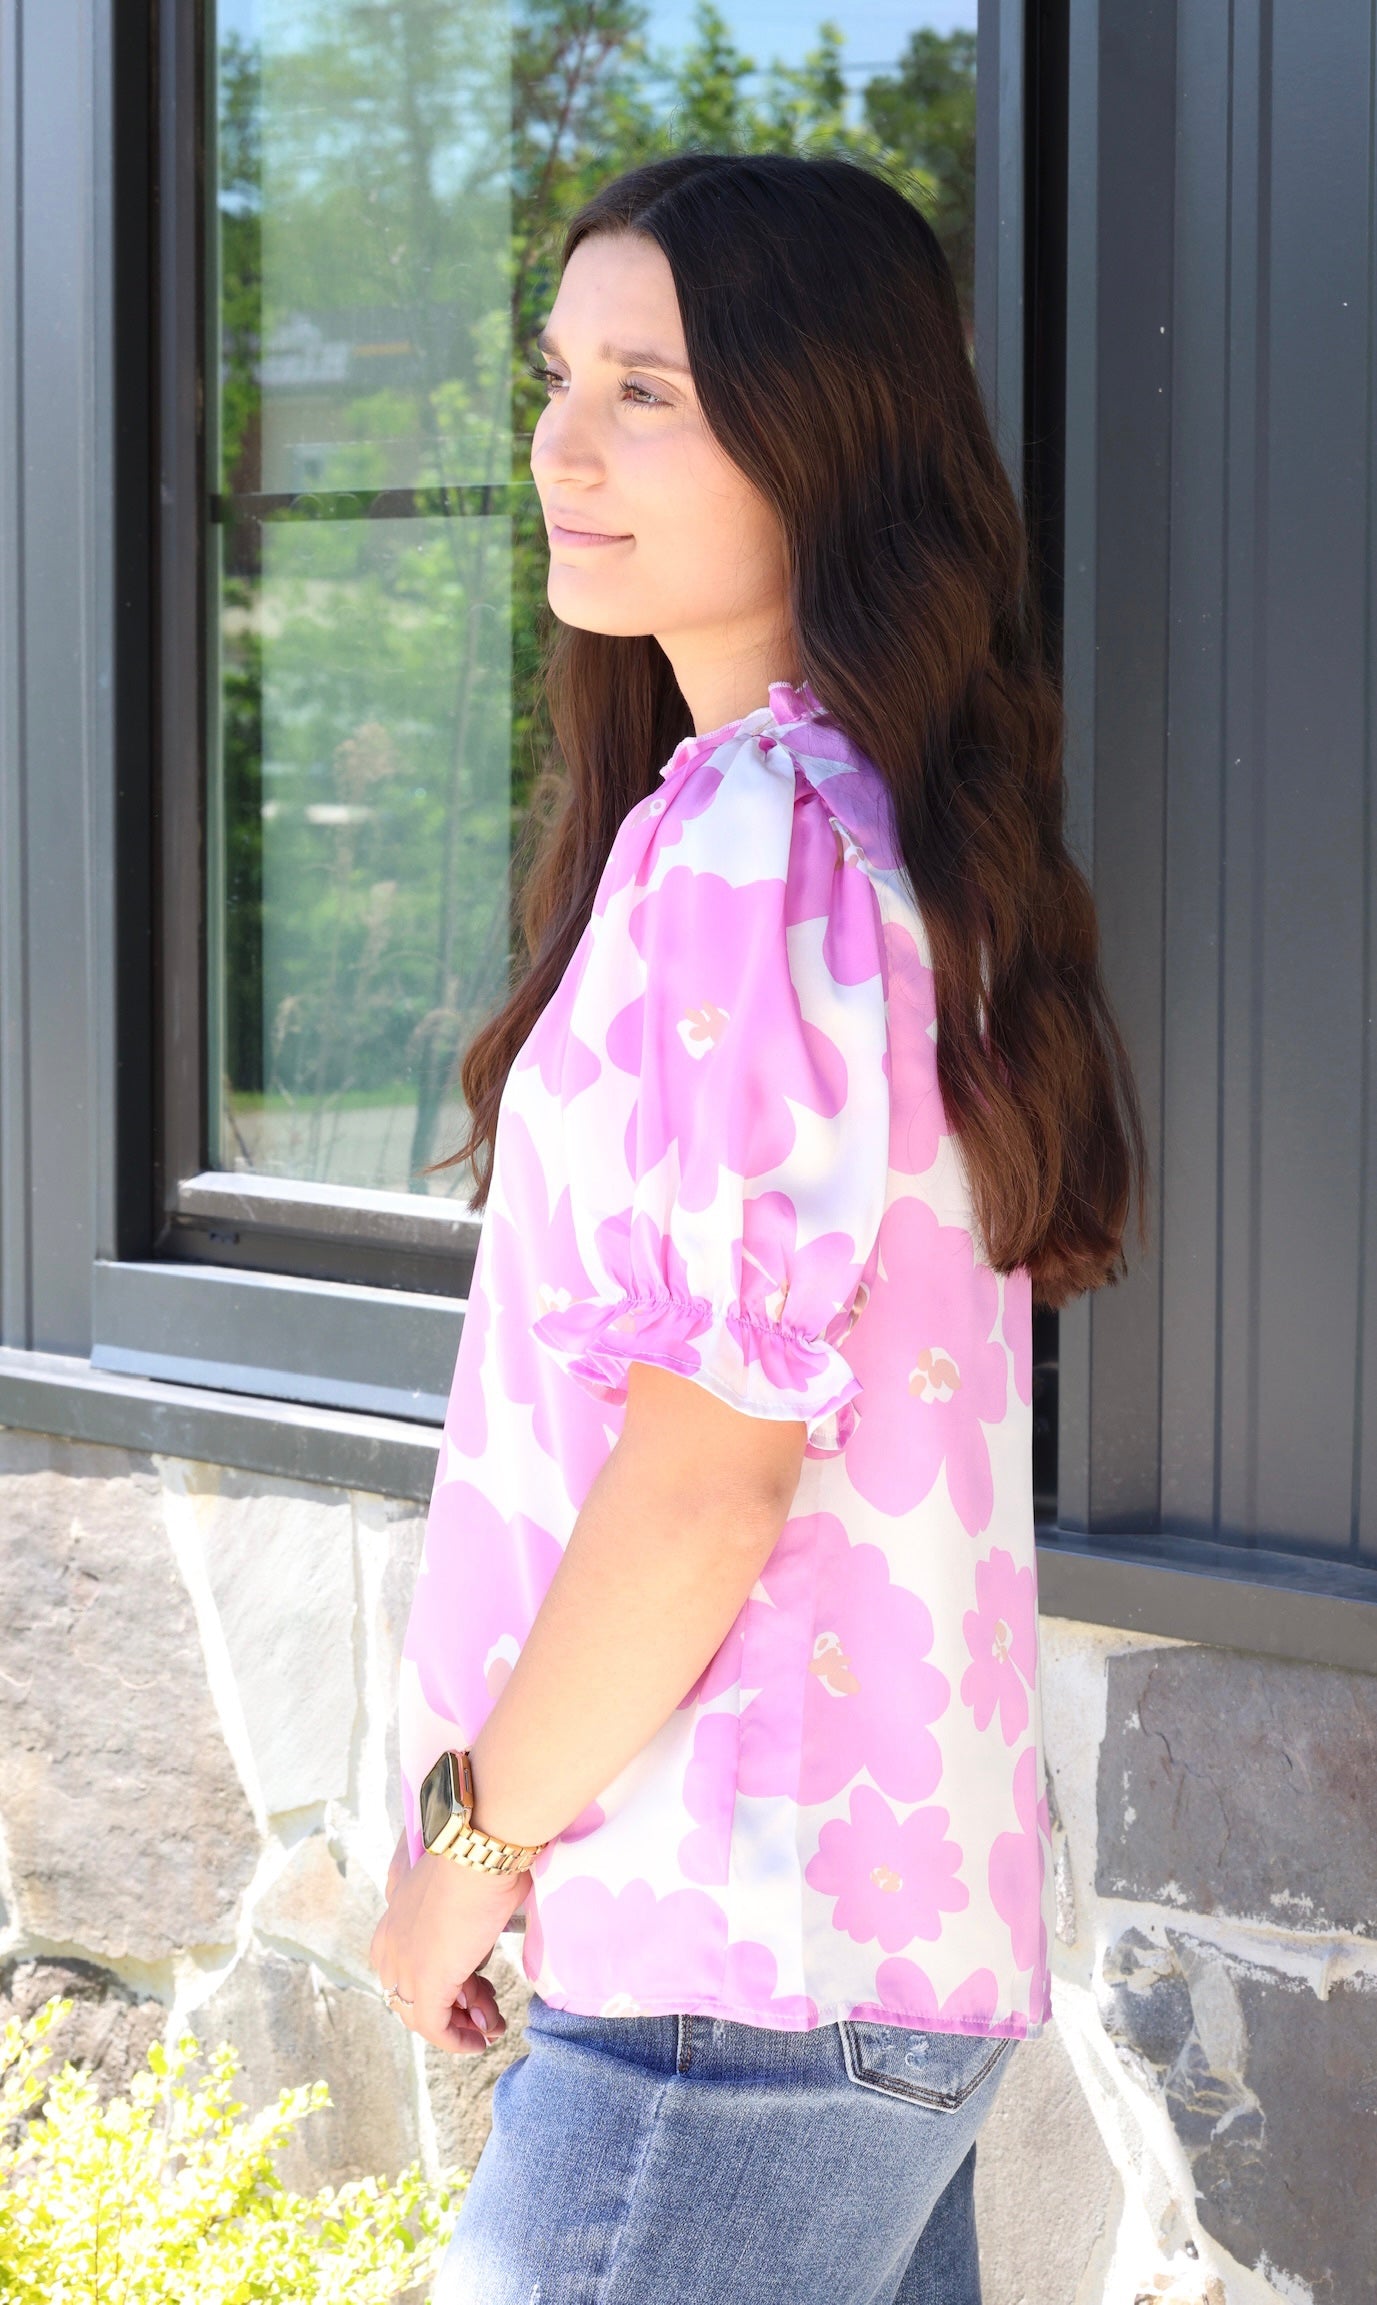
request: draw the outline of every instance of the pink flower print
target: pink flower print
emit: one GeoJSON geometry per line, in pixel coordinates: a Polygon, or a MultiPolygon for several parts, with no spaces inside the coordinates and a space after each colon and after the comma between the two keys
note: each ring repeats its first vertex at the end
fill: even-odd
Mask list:
{"type": "Polygon", "coordinates": [[[742,1685],[756,1691],[741,1715],[741,1791],[754,1795],[790,1794],[805,1806],[830,1801],[864,1769],[882,1790],[898,1800],[924,1800],[940,1782],[941,1753],[929,1725],[944,1713],[950,1700],[949,1682],[927,1659],[935,1635],[931,1615],[918,1595],[891,1580],[888,1559],[879,1546],[851,1542],[835,1515],[824,1513],[791,1519],[760,1576],[766,1599],[749,1598],[744,1611],[742,1685]]]}
{"type": "Polygon", "coordinates": [[[972,1235],[962,1226],[942,1226],[935,1212],[913,1194],[893,1199],[882,1218],[878,1243],[880,1273],[848,1343],[848,1357],[862,1385],[847,1461],[851,1482],[866,1500],[890,1514],[908,1512],[928,1495],[943,1468],[954,1509],[970,1534],[978,1535],[988,1524],[993,1507],[993,1477],[984,1426],[1002,1421],[1007,1409],[1008,1365],[1003,1343],[990,1336],[998,1313],[999,1285],[993,1270],[976,1262],[972,1235]]]}
{"type": "Polygon", "coordinates": [[[582,1301],[544,1297],[532,1330],[598,1398],[618,1407],[626,1401],[628,1365],[637,1359],[693,1375],[702,1359],[692,1340],[710,1330],[714,1316],[710,1305],[690,1295],[687,1267],[672,1238],[647,1212],[622,1211],[597,1227],[597,1249],[617,1295],[610,1301],[590,1294],[582,1301]]]}
{"type": "Polygon", "coordinates": [[[627,1127],[626,1158],[632,1176],[645,1176],[676,1146],[682,1175],[678,1198],[685,1211],[701,1211],[715,1198],[721,1164],[744,1179],[777,1167],[791,1149],[796,1132],[791,1103],[833,1119],[846,1097],[846,1062],[830,1038],[802,1018],[781,923],[782,883],[772,877],[736,887],[714,874],[675,867],[630,915],[630,936],[647,963],[648,989],[613,1016],[606,1038],[608,1061],[636,1077],[640,1090],[627,1127]]]}
{"type": "Polygon", "coordinates": [[[606,912],[611,897],[629,884],[642,887],[649,881],[657,854],[681,841],[685,825],[707,808],[722,778],[722,770],[706,764],[721,740],[720,734],[684,740],[661,771],[657,787],[630,810],[620,826],[595,895],[592,915],[596,919],[606,912]]]}
{"type": "Polygon", "coordinates": [[[526,1974],[547,1980],[539,1989],[558,1992],[564,1968],[580,1979],[580,1999],[591,1997],[604,2016],[676,2011],[697,2000],[716,2001],[741,1993],[740,2005],[757,2011],[754,2021],[774,2021],[783,2029],[800,2029],[817,2021],[813,2004],[800,1996],[775,1997],[776,1965],[767,1948],[745,1941],[729,1948],[723,1907],[701,1889],[679,1889],[657,1899],[648,1881],[635,1879],[617,1894],[592,1876],[577,1876],[544,1896],[536,1879],[528,1905],[526,1974]]]}
{"type": "Polygon", "coordinates": [[[1032,1398],[1032,1329],[1031,1274],[1024,1268],[1004,1276],[1002,1326],[1004,1337],[1012,1357],[1015,1387],[1019,1400],[1028,1405],[1032,1398]]]}
{"type": "Polygon", "coordinates": [[[890,920],[883,927],[888,976],[890,1115],[889,1165],[904,1175],[921,1175],[931,1168],[947,1126],[938,1080],[935,1036],[936,1005],[933,975],[909,930],[890,920]]]}
{"type": "Polygon", "coordinates": [[[796,803],[788,872],[785,919],[786,927],[821,918],[826,922],[822,948],[823,960],[835,984],[857,985],[881,973],[881,922],[875,890],[864,870],[863,855],[844,827],[839,830],[830,819],[826,800],[814,789],[801,768],[796,768],[796,803]]]}
{"type": "Polygon", "coordinates": [[[696,1826],[679,1844],[679,1865],[686,1878],[700,1883],[722,1885],[728,1881],[730,1842],[736,1790],[736,1771],[740,1741],[740,1723],[733,1714],[707,1714],[699,1721],[683,1785],[684,1803],[696,1826]]]}
{"type": "Polygon", "coordinates": [[[572,1032],[571,1015],[585,971],[593,934],[591,920],[586,927],[553,994],[545,1005],[514,1060],[513,1071],[538,1066],[544,1088],[565,1103],[597,1079],[603,1067],[593,1050],[572,1032]]]}
{"type": "Polygon", "coordinates": [[[822,1345],[837,1345],[853,1325],[851,1307],[864,1268],[851,1235],[832,1231],[800,1247],[797,1242],[798,1216],[794,1202],[784,1192],[772,1191],[744,1199],[741,1236],[733,1248],[734,1284],[742,1316],[739,1340],[746,1362],[758,1360],[773,1385],[784,1394],[805,1392],[825,1356],[822,1345]]]}
{"type": "Polygon", "coordinates": [[[1030,1746],[1019,1757],[1013,1779],[1014,1802],[1021,1829],[997,1836],[989,1859],[989,1890],[995,1909],[1010,1928],[1014,1963],[1018,1968],[1035,1970],[1035,1990],[1046,1969],[1046,1933],[1041,1910],[1045,1839],[1050,1842],[1049,1812],[1045,1792],[1039,1796],[1037,1752],[1030,1746]]]}
{"type": "Polygon", "coordinates": [[[483,1267],[489,1235],[486,1226],[479,1238],[469,1295],[466,1301],[455,1370],[445,1418],[445,1435],[463,1457],[479,1459],[487,1449],[488,1423],[481,1374],[491,1323],[491,1314],[483,1267]]]}
{"type": "Polygon", "coordinates": [[[606,1813],[595,1799],[587,1804],[571,1822],[562,1829],[558,1837],[561,1842],[568,1843],[582,1839],[598,1829],[606,1820],[606,1813]]]}
{"type": "Polygon", "coordinates": [[[527,1124],[517,1111],[507,1110],[499,1123],[495,1185],[482,1238],[492,1254],[487,1274],[496,1313],[493,1332],[499,1382],[509,1403],[532,1407],[534,1442],[563,1468],[573,1503],[578,1508],[607,1456],[607,1436],[601,1424],[559,1396],[563,1373],[539,1340],[540,1314],[594,1294],[578,1252],[567,1188],[550,1209],[545,1171],[527,1124]],[[542,1274],[533,1303],[529,1276],[533,1261],[542,1274]]]}
{"type": "Polygon", "coordinates": [[[759,2023],[767,2010],[778,2030],[814,2030],[819,2022],[816,2004],[806,1995],[776,1995],[777,1963],[767,1946],[752,1940],[739,1940],[728,1945],[723,1966],[722,2000],[725,2007],[739,2011],[746,2022],[759,2023]]]}
{"type": "Polygon", "coordinates": [[[466,1742],[472,1743],[506,1682],[562,1556],[555,1537],[522,1514],[505,1521],[479,1489],[462,1479],[440,1482],[433,1496],[405,1652],[416,1667],[421,1689],[432,1710],[460,1725],[466,1742]]]}
{"type": "Polygon", "coordinates": [[[719,1648],[694,1684],[680,1701],[676,1711],[707,1703],[740,1680],[744,1653],[744,1639],[747,1620],[748,1602],[742,1608],[719,1648]]]}
{"type": "Polygon", "coordinates": [[[901,1820],[871,1786],[857,1785],[850,1796],[850,1820],[834,1819],[822,1825],[817,1852],[805,1868],[805,1879],[823,1894],[835,1898],[832,1925],[858,1941],[877,1940],[886,1952],[895,1952],[916,1938],[933,1939],[941,1935],[943,1912],[963,1911],[969,1902],[968,1888],[956,1877],[962,1860],[961,1847],[947,1838],[948,1812],[936,1807],[914,1809],[901,1820]]]}
{"type": "Polygon", "coordinates": [[[936,1992],[926,1973],[907,1957],[899,1956],[880,1962],[875,1976],[876,2002],[853,2007],[849,2014],[854,2020],[893,2021],[895,2017],[912,2019],[927,2030],[989,2031],[999,1995],[996,1977],[989,1969],[978,1969],[957,1986],[939,2006],[936,1992]]]}
{"type": "Polygon", "coordinates": [[[976,1729],[986,1729],[997,1709],[1005,1745],[1013,1745],[1028,1724],[1029,1698],[1036,1672],[1036,1603],[1034,1573],[1030,1566],[1016,1568],[1012,1555],[996,1547],[975,1569],[976,1609],[965,1614],[962,1627],[972,1661],[962,1678],[960,1697],[972,1709],[976,1729]]]}
{"type": "Polygon", "coordinates": [[[685,1307],[698,1302],[692,1294],[687,1265],[672,1236],[645,1210],[625,1209],[599,1223],[595,1236],[595,1246],[607,1274],[622,1294],[635,1297],[669,1296],[685,1307]]]}

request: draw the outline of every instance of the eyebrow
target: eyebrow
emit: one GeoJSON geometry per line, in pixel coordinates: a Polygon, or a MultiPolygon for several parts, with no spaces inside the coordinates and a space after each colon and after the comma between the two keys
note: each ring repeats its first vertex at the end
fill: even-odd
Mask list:
{"type": "MultiPolygon", "coordinates": [[[[599,358],[621,367],[646,367],[684,375],[690,374],[687,365],[652,349],[625,348],[605,343],[599,347],[599,358]]],[[[536,338],[537,349],[547,356],[562,357],[550,333],[545,329],[536,338]]]]}

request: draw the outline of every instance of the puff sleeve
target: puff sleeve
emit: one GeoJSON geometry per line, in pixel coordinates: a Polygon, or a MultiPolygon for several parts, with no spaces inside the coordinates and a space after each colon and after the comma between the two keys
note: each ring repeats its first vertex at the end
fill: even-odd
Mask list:
{"type": "Polygon", "coordinates": [[[532,1331],[572,1377],[607,1404],[624,1404],[628,1363],[640,1359],[684,1373],[748,1414],[806,1422],[812,1453],[836,1453],[851,1434],[860,1384],[842,1349],[872,1272],[888,1177],[889,1113],[885,951],[877,896],[859,852],[783,743],[744,733],[673,774],[623,822],[595,901],[584,967],[567,1009],[568,1035],[582,1062],[564,1067],[560,1114],[572,1223],[589,1292],[547,1305],[532,1331]]]}

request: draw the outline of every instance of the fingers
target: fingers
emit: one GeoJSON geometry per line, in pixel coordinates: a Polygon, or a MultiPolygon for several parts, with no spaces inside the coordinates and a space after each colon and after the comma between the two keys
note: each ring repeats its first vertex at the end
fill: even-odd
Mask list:
{"type": "Polygon", "coordinates": [[[487,2039],[497,2039],[506,2029],[506,2022],[499,2008],[495,1991],[489,1979],[477,1971],[467,1982],[465,1995],[470,2017],[486,2031],[487,2039]]]}
{"type": "Polygon", "coordinates": [[[461,2054],[478,2054],[496,2041],[507,2028],[490,1981],[475,1972],[448,2004],[419,1994],[413,2007],[391,2005],[408,2028],[444,2051],[461,2054]]]}

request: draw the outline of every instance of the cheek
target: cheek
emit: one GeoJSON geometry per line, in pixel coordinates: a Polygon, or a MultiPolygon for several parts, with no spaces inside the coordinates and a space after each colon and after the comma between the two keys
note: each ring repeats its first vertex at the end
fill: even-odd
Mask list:
{"type": "Polygon", "coordinates": [[[784,559],[776,522],[770,512],[719,455],[701,442],[692,442],[675,457],[665,459],[653,489],[646,489],[642,500],[646,516],[637,538],[653,548],[658,576],[683,599],[706,611],[757,609],[785,586],[784,559]]]}

